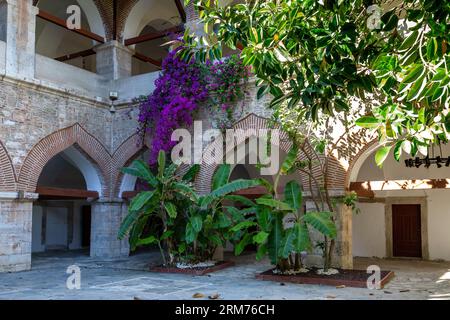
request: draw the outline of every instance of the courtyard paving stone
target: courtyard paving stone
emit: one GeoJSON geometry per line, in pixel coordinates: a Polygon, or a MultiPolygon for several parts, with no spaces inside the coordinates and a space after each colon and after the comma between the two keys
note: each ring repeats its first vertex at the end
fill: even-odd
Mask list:
{"type": "Polygon", "coordinates": [[[374,290],[355,288],[338,288],[327,286],[292,284],[255,280],[255,274],[271,268],[268,261],[255,262],[254,255],[250,254],[239,257],[229,257],[236,262],[236,266],[204,276],[196,276],[181,274],[169,274],[147,272],[149,265],[160,264],[157,252],[139,253],[126,259],[103,261],[93,259],[80,252],[54,254],[41,254],[33,256],[33,267],[31,271],[16,273],[8,273],[0,274],[0,299],[75,300],[82,299],[135,300],[133,299],[182,300],[193,299],[194,293],[201,293],[206,297],[218,293],[221,299],[254,300],[289,299],[375,299],[450,299],[450,263],[409,260],[392,260],[359,258],[355,259],[355,268],[364,269],[369,265],[377,264],[383,269],[393,270],[397,276],[382,290],[374,290]],[[81,290],[67,290],[66,281],[69,276],[66,272],[68,265],[78,265],[81,270],[81,290]]]}

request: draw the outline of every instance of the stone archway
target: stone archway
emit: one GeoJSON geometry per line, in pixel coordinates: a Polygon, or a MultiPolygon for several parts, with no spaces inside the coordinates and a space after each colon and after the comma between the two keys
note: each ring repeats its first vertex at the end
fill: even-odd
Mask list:
{"type": "MultiPolygon", "coordinates": [[[[212,160],[208,158],[211,153],[210,150],[223,148],[223,145],[218,145],[222,142],[216,140],[205,147],[204,152],[203,163],[195,183],[196,190],[201,194],[205,194],[211,191],[211,180],[219,164],[211,164],[212,160]]],[[[237,144],[243,143],[249,137],[242,131],[247,129],[254,130],[258,130],[281,129],[277,127],[272,128],[269,124],[269,120],[252,113],[238,121],[233,125],[232,129],[236,130],[236,140],[237,144]]],[[[292,145],[292,143],[287,135],[284,131],[280,130],[279,142],[279,148],[288,153],[292,145]]]]}
{"type": "Polygon", "coordinates": [[[111,196],[112,198],[116,197],[121,198],[122,191],[132,191],[130,188],[137,179],[135,178],[127,179],[127,175],[124,175],[120,169],[128,165],[142,153],[149,148],[148,139],[145,140],[145,144],[140,134],[134,134],[121,144],[118,148],[114,153],[112,161],[112,170],[113,174],[111,182],[111,196]]]}
{"type": "Polygon", "coordinates": [[[153,20],[158,19],[169,21],[173,18],[178,15],[178,11],[174,1],[167,2],[162,5],[161,1],[155,0],[139,0],[133,5],[128,14],[122,28],[123,28],[122,35],[124,39],[131,38],[136,36],[140,34],[147,24],[153,20]]]}
{"type": "Polygon", "coordinates": [[[76,144],[92,161],[98,169],[98,173],[103,183],[102,190],[96,190],[102,195],[108,194],[108,188],[110,184],[110,167],[111,157],[104,146],[100,142],[77,123],[70,127],[60,130],[49,135],[38,142],[27,155],[20,169],[18,177],[18,189],[34,193],[39,176],[46,163],[53,157],[71,146],[76,144]]]}

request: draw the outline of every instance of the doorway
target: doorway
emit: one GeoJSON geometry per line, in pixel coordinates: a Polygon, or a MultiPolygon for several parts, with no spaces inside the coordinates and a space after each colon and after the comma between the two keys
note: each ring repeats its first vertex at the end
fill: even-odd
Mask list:
{"type": "Polygon", "coordinates": [[[422,232],[421,227],[421,208],[420,204],[393,204],[392,209],[393,255],[395,257],[415,257],[422,258],[422,241],[421,236],[422,232]]]}

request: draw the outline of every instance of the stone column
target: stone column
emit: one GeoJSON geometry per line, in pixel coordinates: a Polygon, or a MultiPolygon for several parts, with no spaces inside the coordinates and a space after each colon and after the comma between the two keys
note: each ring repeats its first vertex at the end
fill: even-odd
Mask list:
{"type": "Polygon", "coordinates": [[[0,40],[6,41],[6,59],[5,74],[11,76],[19,78],[34,78],[35,70],[35,36],[36,16],[39,10],[32,5],[32,0],[0,0],[0,40]]]}
{"type": "Polygon", "coordinates": [[[20,197],[17,192],[10,192],[4,193],[0,192],[0,272],[14,272],[27,270],[31,269],[32,232],[32,203],[33,199],[20,197]]]}
{"type": "Polygon", "coordinates": [[[132,68],[132,57],[134,54],[133,50],[130,49],[117,41],[110,41],[110,42],[100,45],[96,47],[96,59],[97,73],[103,76],[109,80],[116,80],[120,78],[125,78],[131,76],[132,68]]]}
{"type": "Polygon", "coordinates": [[[351,207],[345,205],[341,205],[339,209],[338,234],[338,245],[337,247],[339,263],[340,267],[344,269],[353,269],[353,264],[352,241],[352,220],[353,212],[351,207]]]}
{"type": "Polygon", "coordinates": [[[100,200],[92,205],[91,235],[90,256],[97,258],[114,258],[125,257],[129,255],[129,246],[128,239],[120,240],[118,238],[118,234],[119,228],[123,219],[127,213],[127,208],[125,203],[118,201],[117,202],[105,201],[100,200]]]}

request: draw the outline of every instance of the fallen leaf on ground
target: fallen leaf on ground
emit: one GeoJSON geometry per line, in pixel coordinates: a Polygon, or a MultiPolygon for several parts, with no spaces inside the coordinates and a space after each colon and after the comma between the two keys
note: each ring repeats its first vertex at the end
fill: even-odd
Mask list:
{"type": "Polygon", "coordinates": [[[408,292],[411,290],[407,289],[403,289],[398,292],[404,293],[402,292],[408,292]]]}
{"type": "Polygon", "coordinates": [[[135,296],[134,299],[135,300],[142,300],[140,298],[135,296]]]}
{"type": "Polygon", "coordinates": [[[392,292],[388,291],[385,290],[384,293],[387,294],[392,294],[392,292]]]}
{"type": "Polygon", "coordinates": [[[205,297],[205,295],[201,293],[196,293],[191,297],[196,298],[201,298],[205,297]]]}
{"type": "Polygon", "coordinates": [[[211,295],[207,298],[214,300],[218,299],[220,296],[217,292],[216,294],[211,295]]]}
{"type": "Polygon", "coordinates": [[[280,283],[280,286],[285,286],[285,283],[280,283]]]}
{"type": "Polygon", "coordinates": [[[335,289],[341,289],[347,287],[344,285],[340,285],[335,287],[337,288],[335,289]]]}
{"type": "Polygon", "coordinates": [[[333,295],[327,295],[326,298],[329,299],[334,299],[337,297],[333,295]]]}

